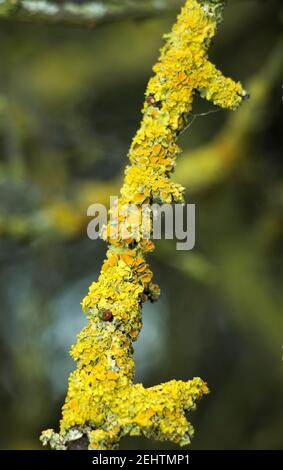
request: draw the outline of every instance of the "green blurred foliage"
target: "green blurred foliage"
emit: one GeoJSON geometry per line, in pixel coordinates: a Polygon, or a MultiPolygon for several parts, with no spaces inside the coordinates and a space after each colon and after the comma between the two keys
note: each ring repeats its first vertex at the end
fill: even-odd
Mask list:
{"type": "MultiPolygon", "coordinates": [[[[42,428],[57,427],[69,373],[75,365],[68,357],[68,350],[85,321],[79,304],[90,282],[97,276],[105,251],[105,243],[89,241],[86,234],[86,209],[90,202],[104,201],[117,192],[130,141],[139,123],[144,90],[162,42],[162,34],[169,30],[174,18],[173,12],[158,17],[109,23],[94,29],[32,22],[1,21],[0,36],[2,66],[0,78],[0,217],[1,381],[1,448],[32,449],[40,448],[38,436],[42,428]]],[[[180,139],[184,152],[175,178],[186,177],[188,201],[197,204],[197,245],[192,252],[176,252],[175,242],[159,241],[152,261],[155,278],[162,288],[162,300],[144,310],[144,330],[136,345],[137,379],[149,385],[174,378],[184,379],[199,375],[208,381],[212,393],[199,406],[198,413],[191,418],[197,430],[192,449],[282,448],[283,337],[282,252],[283,233],[282,100],[282,55],[282,9],[280,1],[234,0],[227,8],[224,21],[210,54],[224,72],[252,86],[250,102],[233,115],[223,111],[197,118],[180,139]],[[253,92],[257,83],[264,84],[264,93],[253,92]],[[278,66],[272,75],[270,66],[276,59],[278,66]],[[220,141],[224,160],[219,159],[220,141]]],[[[121,444],[124,448],[165,449],[169,445],[130,439],[121,444]]],[[[197,100],[194,113],[210,111],[210,105],[197,100]]]]}

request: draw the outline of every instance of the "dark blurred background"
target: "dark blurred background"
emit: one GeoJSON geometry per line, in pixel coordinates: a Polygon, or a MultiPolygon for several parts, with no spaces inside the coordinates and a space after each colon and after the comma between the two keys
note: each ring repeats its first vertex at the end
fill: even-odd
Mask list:
{"type": "MultiPolygon", "coordinates": [[[[1,309],[0,400],[1,413],[0,432],[2,449],[41,449],[38,438],[42,429],[57,427],[67,386],[67,377],[75,365],[67,353],[86,320],[79,305],[91,281],[97,278],[106,247],[103,242],[89,241],[86,232],[86,209],[93,201],[108,203],[110,194],[117,194],[130,142],[138,126],[145,88],[162,42],[162,34],[169,31],[177,13],[176,2],[173,6],[134,17],[126,14],[97,25],[23,20],[11,16],[0,18],[1,71],[0,76],[0,302],[1,309]]],[[[283,358],[283,247],[282,85],[283,69],[282,1],[230,0],[224,19],[209,55],[223,72],[243,82],[252,97],[235,113],[221,111],[197,117],[179,141],[184,150],[174,177],[187,187],[187,201],[196,204],[197,228],[195,249],[190,252],[175,251],[175,241],[160,241],[151,260],[155,278],[162,288],[161,301],[144,307],[144,329],[136,345],[136,380],[151,385],[174,378],[183,379],[199,376],[208,381],[211,392],[190,417],[197,431],[191,449],[283,449],[283,358]]],[[[175,446],[141,439],[127,439],[121,443],[124,449],[169,449],[175,446]]],[[[211,112],[212,105],[197,98],[193,113],[211,112]]]]}

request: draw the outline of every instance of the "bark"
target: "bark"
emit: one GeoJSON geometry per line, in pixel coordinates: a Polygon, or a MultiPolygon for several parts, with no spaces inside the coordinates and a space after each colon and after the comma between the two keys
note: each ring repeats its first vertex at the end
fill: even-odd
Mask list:
{"type": "Polygon", "coordinates": [[[87,437],[88,436],[84,436],[74,441],[71,441],[68,443],[67,450],[88,450],[89,441],[87,437]]]}

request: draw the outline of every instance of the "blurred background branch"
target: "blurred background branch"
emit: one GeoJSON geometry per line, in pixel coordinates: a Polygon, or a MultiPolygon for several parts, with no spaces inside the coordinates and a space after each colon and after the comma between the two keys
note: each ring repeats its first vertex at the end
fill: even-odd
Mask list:
{"type": "MultiPolygon", "coordinates": [[[[274,85],[278,83],[283,73],[283,39],[281,36],[277,41],[265,62],[260,69],[248,82],[246,87],[250,95],[249,101],[236,113],[229,116],[225,126],[220,131],[207,145],[201,146],[193,151],[183,153],[180,157],[176,168],[175,177],[177,181],[185,187],[189,187],[191,192],[197,192],[202,190],[206,190],[213,185],[218,183],[233,170],[235,163],[239,164],[239,159],[243,159],[248,156],[253,137],[264,125],[268,111],[268,104],[274,85]]],[[[207,117],[203,116],[199,118],[204,124],[207,117]]]]}
{"type": "Polygon", "coordinates": [[[88,0],[84,1],[74,0],[65,0],[61,1],[57,0],[0,0],[0,16],[4,18],[24,20],[25,21],[39,21],[55,23],[67,23],[94,26],[101,23],[128,18],[140,18],[153,16],[172,9],[176,9],[182,4],[182,0],[88,0]]]}
{"type": "MultiPolygon", "coordinates": [[[[220,182],[232,172],[235,165],[241,159],[247,158],[254,134],[261,129],[264,124],[271,94],[274,86],[281,78],[283,71],[283,39],[279,38],[260,70],[247,82],[247,88],[251,96],[249,101],[236,112],[231,114],[224,125],[214,139],[207,144],[201,145],[190,151],[185,152],[179,157],[174,179],[185,187],[189,187],[191,194],[207,190],[220,182]]],[[[66,197],[49,197],[47,205],[43,200],[42,207],[38,207],[28,213],[20,215],[11,214],[6,216],[0,212],[0,236],[6,235],[18,238],[33,238],[48,233],[69,239],[84,236],[88,219],[86,215],[87,207],[95,201],[108,207],[110,194],[118,194],[122,175],[108,182],[90,181],[81,181],[73,185],[71,194],[66,197]]],[[[15,156],[18,155],[16,175],[20,173],[22,182],[24,177],[23,163],[18,150],[17,134],[12,125],[11,119],[6,120],[6,139],[14,158],[9,158],[6,168],[12,170],[15,156]]],[[[2,109],[9,106],[2,97],[2,109]]],[[[200,120],[205,123],[206,116],[200,116],[200,120]]],[[[2,172],[6,171],[2,165],[2,172]]],[[[29,178],[27,173],[24,178],[29,178]]]]}

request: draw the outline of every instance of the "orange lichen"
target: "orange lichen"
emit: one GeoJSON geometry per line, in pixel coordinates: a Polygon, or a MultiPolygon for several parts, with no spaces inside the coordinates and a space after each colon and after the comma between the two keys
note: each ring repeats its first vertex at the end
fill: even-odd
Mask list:
{"type": "Polygon", "coordinates": [[[91,285],[88,293],[81,304],[88,317],[88,324],[78,336],[78,340],[71,353],[78,366],[69,379],[69,389],[63,409],[60,434],[47,430],[42,435],[43,444],[49,442],[53,448],[67,448],[70,441],[78,439],[83,435],[87,435],[90,449],[114,449],[121,437],[128,435],[143,435],[184,445],[189,443],[194,430],[186,418],[185,412],[194,409],[196,401],[209,391],[206,385],[199,377],[187,382],[175,380],[146,389],[140,384],[133,384],[134,366],[132,342],[136,340],[142,327],[141,309],[143,302],[156,300],[159,294],[159,287],[151,283],[152,273],[145,259],[145,254],[154,250],[153,242],[144,238],[138,216],[143,204],[182,202],[184,188],[170,180],[170,174],[174,168],[176,157],[180,150],[176,143],[177,136],[186,124],[186,115],[191,111],[193,99],[196,91],[214,103],[228,109],[236,109],[245,94],[240,84],[224,77],[207,58],[207,48],[216,31],[219,10],[215,2],[199,2],[195,0],[187,0],[170,34],[166,36],[166,42],[147,89],[141,126],[133,140],[129,153],[130,164],[126,169],[124,182],[119,199],[111,211],[112,219],[103,232],[110,246],[98,280],[91,285]],[[135,215],[122,209],[135,203],[135,215]],[[111,312],[111,321],[104,320],[101,311],[111,312]],[[136,228],[135,235],[127,235],[129,226],[134,224],[136,228]]]}

